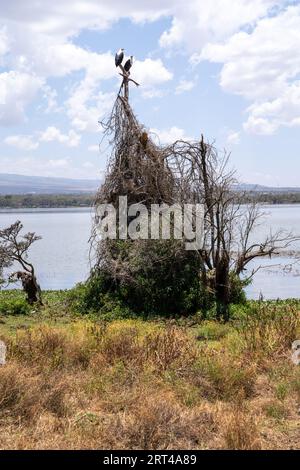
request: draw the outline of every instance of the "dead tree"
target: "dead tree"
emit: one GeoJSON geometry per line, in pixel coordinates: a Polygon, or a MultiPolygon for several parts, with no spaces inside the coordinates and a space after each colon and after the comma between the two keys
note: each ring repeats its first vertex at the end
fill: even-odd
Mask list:
{"type": "Polygon", "coordinates": [[[38,284],[35,276],[31,273],[19,271],[17,272],[12,274],[10,278],[16,277],[16,279],[21,281],[23,289],[27,296],[26,299],[28,303],[32,305],[33,304],[37,302],[39,302],[42,306],[41,291],[40,287],[38,284]]]}
{"type": "Polygon", "coordinates": [[[28,303],[32,304],[37,302],[42,304],[41,290],[36,278],[34,266],[28,260],[28,252],[33,243],[34,243],[42,238],[31,232],[29,232],[22,236],[21,233],[23,226],[21,222],[17,221],[8,228],[0,230],[0,251],[5,255],[6,263],[10,265],[17,263],[22,267],[23,271],[18,271],[11,274],[9,280],[12,281],[17,280],[21,281],[23,289],[27,296],[28,303]]]}
{"type": "MultiPolygon", "coordinates": [[[[178,198],[183,197],[182,202],[195,202],[203,204],[205,209],[205,232],[203,249],[197,253],[201,260],[202,283],[214,293],[217,305],[217,312],[218,318],[227,321],[229,317],[229,306],[234,283],[246,270],[250,262],[257,258],[272,257],[288,247],[297,239],[293,234],[282,230],[270,234],[263,240],[256,242],[251,241],[251,236],[264,215],[258,203],[245,204],[245,194],[236,190],[237,182],[234,171],[229,169],[229,155],[220,156],[214,146],[206,143],[205,144],[203,136],[199,142],[191,142],[179,141],[169,147],[167,158],[170,167],[177,176],[177,190],[178,198]]],[[[255,274],[257,270],[249,273],[247,281],[255,274]]]]}

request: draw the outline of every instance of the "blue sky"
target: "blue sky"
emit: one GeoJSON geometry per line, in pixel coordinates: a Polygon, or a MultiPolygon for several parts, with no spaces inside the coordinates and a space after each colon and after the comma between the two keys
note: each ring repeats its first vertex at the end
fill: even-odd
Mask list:
{"type": "Polygon", "coordinates": [[[181,138],[196,138],[203,134],[221,150],[225,148],[232,153],[232,161],[242,181],[277,186],[300,186],[300,53],[300,1],[250,0],[213,0],[209,2],[173,0],[114,0],[42,1],[0,0],[0,172],[83,178],[99,178],[106,167],[107,152],[104,146],[98,151],[102,133],[97,121],[107,115],[116,96],[120,79],[114,65],[114,53],[120,47],[124,47],[126,54],[136,57],[131,76],[141,83],[141,88],[131,87],[131,103],[140,121],[164,143],[181,138]]]}

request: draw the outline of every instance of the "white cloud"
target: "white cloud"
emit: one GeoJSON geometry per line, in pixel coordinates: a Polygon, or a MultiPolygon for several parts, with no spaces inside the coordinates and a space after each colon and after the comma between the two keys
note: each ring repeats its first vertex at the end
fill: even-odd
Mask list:
{"type": "Polygon", "coordinates": [[[155,59],[146,58],[144,61],[136,60],[134,63],[134,76],[136,81],[141,83],[143,87],[148,87],[150,88],[156,85],[159,85],[172,79],[174,75],[168,70],[167,70],[160,59],[153,60],[155,59]]]}
{"type": "Polygon", "coordinates": [[[134,61],[134,79],[142,85],[142,92],[144,97],[147,98],[159,97],[163,95],[163,93],[158,87],[166,82],[172,80],[173,74],[165,67],[160,59],[153,59],[147,58],[143,61],[138,60],[134,61]]]}
{"type": "Polygon", "coordinates": [[[247,121],[243,125],[244,129],[249,133],[260,135],[273,135],[278,128],[278,125],[274,123],[269,122],[267,119],[253,116],[250,116],[247,121]]]}
{"type": "Polygon", "coordinates": [[[7,35],[6,28],[4,27],[0,29],[0,58],[6,54],[9,50],[9,41],[7,35]]]}
{"type": "MultiPolygon", "coordinates": [[[[170,1],[164,1],[165,5],[160,6],[158,1],[140,3],[134,0],[125,8],[122,1],[113,2],[94,0],[87,2],[78,0],[71,8],[68,0],[61,0],[57,6],[51,1],[45,0],[42,5],[32,1],[30,6],[18,0],[12,0],[9,4],[1,5],[0,36],[0,56],[7,53],[9,43],[9,53],[5,60],[5,65],[11,75],[10,80],[4,75],[2,81],[10,81],[9,85],[0,88],[10,90],[4,106],[0,104],[0,122],[10,126],[24,120],[26,107],[36,95],[24,85],[24,92],[20,98],[13,92],[12,73],[21,76],[24,82],[26,77],[31,78],[31,87],[39,89],[43,85],[44,96],[48,103],[46,112],[58,111],[56,91],[47,85],[47,80],[52,77],[62,77],[82,70],[85,77],[78,82],[74,80],[69,99],[66,103],[66,111],[75,127],[83,131],[94,131],[98,129],[97,121],[104,116],[112,95],[101,90],[102,81],[114,78],[120,80],[114,65],[114,56],[111,52],[97,53],[83,48],[73,43],[73,39],[83,28],[103,30],[122,17],[128,17],[135,21],[141,22],[155,19],[169,12],[170,1]],[[5,25],[5,29],[1,29],[1,22],[5,25]]],[[[160,60],[147,59],[135,63],[136,79],[140,80],[146,93],[154,93],[157,86],[172,78],[171,73],[165,68],[160,60]]],[[[0,90],[0,98],[5,92],[0,90]]]]}
{"type": "Polygon", "coordinates": [[[179,0],[128,0],[117,0],[113,2],[106,0],[78,0],[72,4],[71,9],[69,0],[61,0],[57,3],[50,0],[39,2],[16,0],[1,3],[1,16],[6,23],[28,29],[35,38],[42,37],[55,37],[61,40],[74,36],[83,29],[105,30],[121,18],[127,18],[140,23],[157,20],[162,17],[169,17],[173,19],[171,28],[163,33],[160,42],[163,47],[173,47],[177,45],[183,45],[193,52],[199,52],[206,42],[217,39],[224,39],[240,29],[241,25],[252,23],[262,16],[266,14],[268,8],[275,4],[283,4],[278,0],[216,0],[211,0],[205,3],[201,0],[190,0],[186,2],[179,0]]]}
{"type": "Polygon", "coordinates": [[[256,102],[248,108],[250,115],[247,121],[244,125],[245,130],[251,133],[262,134],[273,134],[281,126],[291,127],[300,126],[300,81],[295,81],[294,83],[286,84],[285,90],[274,100],[256,102]]]}
{"type": "Polygon", "coordinates": [[[87,179],[94,179],[101,178],[104,172],[93,165],[77,164],[72,158],[68,157],[53,159],[47,158],[40,153],[37,157],[28,156],[30,157],[19,156],[17,157],[6,157],[2,156],[0,160],[0,173],[16,173],[24,175],[37,176],[52,176],[54,177],[61,176],[69,178],[87,179]]]}
{"type": "Polygon", "coordinates": [[[147,88],[149,89],[143,90],[142,94],[143,98],[150,99],[155,98],[159,98],[163,97],[165,93],[163,90],[159,89],[151,88],[147,88]]]}
{"type": "Polygon", "coordinates": [[[70,147],[76,147],[78,146],[80,142],[81,136],[71,129],[68,134],[64,134],[57,128],[53,126],[49,126],[40,136],[40,141],[42,142],[46,142],[57,141],[57,142],[65,144],[70,147]]]}
{"type": "Polygon", "coordinates": [[[176,94],[180,94],[191,90],[195,87],[195,82],[190,80],[181,80],[177,86],[175,92],[176,94]]]}
{"type": "Polygon", "coordinates": [[[150,131],[154,136],[158,137],[160,143],[163,144],[169,144],[174,142],[177,140],[192,140],[191,138],[186,135],[184,130],[175,126],[172,127],[168,129],[166,129],[159,130],[159,129],[151,128],[150,131]]]}
{"type": "MultiPolygon", "coordinates": [[[[71,120],[72,126],[81,131],[94,132],[99,131],[99,122],[111,108],[112,103],[115,98],[115,93],[103,93],[99,87],[102,80],[114,77],[118,77],[114,64],[114,57],[110,54],[97,55],[96,53],[91,62],[87,67],[85,76],[80,83],[72,88],[69,99],[66,101],[67,113],[71,120]]],[[[134,63],[134,79],[141,83],[143,92],[146,97],[151,97],[156,96],[161,93],[156,87],[172,78],[172,74],[164,66],[161,60],[155,60],[147,58],[143,61],[137,60],[134,63]]]]}
{"type": "Polygon", "coordinates": [[[56,141],[60,143],[64,144],[69,147],[76,147],[80,144],[81,136],[71,129],[68,134],[64,134],[57,128],[53,126],[49,126],[44,132],[36,133],[35,136],[29,135],[17,135],[9,136],[4,139],[4,143],[11,146],[15,147],[20,150],[30,151],[31,150],[36,150],[39,146],[39,142],[51,142],[56,141]]]}
{"type": "Polygon", "coordinates": [[[36,43],[30,44],[29,51],[31,51],[30,66],[37,73],[43,76],[50,76],[58,77],[66,75],[79,70],[87,70],[87,75],[95,76],[96,74],[101,80],[112,78],[115,74],[114,59],[112,53],[106,53],[100,54],[89,51],[83,48],[68,42],[57,41],[52,44],[55,38],[48,38],[40,37],[41,45],[46,46],[44,53],[42,55],[40,48],[37,47],[36,43]]]}
{"type": "MultiPolygon", "coordinates": [[[[11,0],[1,3],[0,38],[0,56],[9,72],[0,73],[0,124],[14,125],[24,120],[26,108],[35,97],[39,89],[43,90],[48,103],[47,112],[58,111],[56,91],[44,86],[50,77],[62,77],[80,71],[84,77],[72,86],[70,95],[66,102],[66,112],[73,127],[81,131],[98,131],[97,121],[103,117],[111,103],[112,95],[102,89],[102,81],[117,77],[112,52],[98,53],[87,50],[72,42],[83,29],[105,30],[121,18],[129,18],[135,22],[153,21],[163,17],[171,19],[171,27],[163,33],[159,44],[170,51],[183,50],[192,55],[192,63],[207,60],[223,63],[220,83],[223,88],[251,100],[254,107],[250,110],[249,120],[245,125],[245,130],[262,129],[276,129],[281,125],[299,125],[298,113],[289,118],[261,115],[258,109],[281,97],[283,113],[287,112],[291,102],[286,91],[299,72],[299,6],[291,7],[284,13],[288,0],[214,0],[204,3],[200,0],[185,2],[181,0],[131,0],[110,2],[106,0],[78,0],[70,6],[70,2],[66,0],[55,2],[48,0],[41,2],[11,0]],[[276,6],[271,17],[267,16],[269,9],[276,6]],[[266,120],[270,125],[260,125],[266,120]]],[[[147,58],[143,61],[136,60],[134,67],[134,78],[142,84],[141,94],[146,98],[162,96],[161,85],[171,80],[173,76],[160,60],[147,58]]],[[[184,80],[177,85],[176,94],[192,89],[192,81],[184,80]]]]}
{"type": "Polygon", "coordinates": [[[172,7],[173,19],[171,28],[163,33],[160,39],[160,46],[173,49],[184,48],[192,54],[198,55],[207,42],[221,41],[225,40],[240,29],[244,25],[252,24],[258,19],[266,14],[269,7],[279,3],[278,0],[237,0],[211,0],[205,3],[201,0],[194,0],[187,2],[183,2],[179,0],[173,2],[173,9],[172,7]]]}
{"type": "Polygon", "coordinates": [[[87,162],[84,162],[82,166],[87,169],[95,169],[95,165],[91,162],[89,161],[85,161],[87,162]]]}
{"type": "Polygon", "coordinates": [[[43,88],[43,98],[46,100],[47,104],[45,112],[48,113],[61,111],[61,110],[58,105],[57,98],[57,91],[46,84],[43,88]]]}
{"type": "Polygon", "coordinates": [[[43,83],[43,80],[33,75],[16,71],[12,71],[8,72],[4,72],[0,74],[0,124],[6,126],[19,124],[24,121],[25,115],[25,108],[36,96],[43,83]]]}
{"type": "Polygon", "coordinates": [[[69,165],[69,160],[67,159],[51,159],[47,162],[47,166],[50,168],[59,169],[63,168],[67,168],[69,165]]]}
{"type": "MultiPolygon", "coordinates": [[[[88,102],[94,99],[102,80],[113,78],[116,74],[111,53],[100,54],[86,50],[71,41],[82,29],[93,29],[104,30],[120,19],[126,17],[136,22],[154,21],[162,17],[172,18],[172,26],[161,35],[160,42],[161,46],[170,49],[182,48],[194,55],[194,60],[205,57],[203,50],[208,43],[217,45],[220,41],[226,45],[232,36],[236,34],[238,42],[241,37],[240,29],[243,25],[249,31],[262,23],[261,19],[267,14],[269,8],[275,5],[283,7],[286,2],[275,0],[212,0],[203,4],[202,0],[192,0],[186,3],[179,0],[128,0],[124,8],[124,1],[109,2],[105,0],[78,0],[71,8],[68,0],[61,0],[58,4],[49,0],[45,0],[42,5],[32,1],[29,9],[21,0],[12,0],[1,7],[1,15],[6,26],[0,35],[0,53],[6,53],[11,49],[11,57],[6,63],[17,71],[38,77],[43,80],[49,77],[61,77],[80,70],[85,71],[84,85],[93,88],[85,101],[78,96],[79,88],[83,83],[77,84],[75,96],[71,95],[68,113],[74,126],[79,129],[88,131],[98,129],[97,121],[103,114],[106,98],[102,95],[97,103],[92,106],[88,102]]],[[[135,61],[135,78],[143,84],[142,92],[145,97],[157,97],[162,95],[159,85],[172,79],[172,74],[160,61],[147,58],[143,61],[135,61]]],[[[236,72],[226,60],[221,81],[222,86],[237,93],[237,84],[232,84],[232,75],[236,72]],[[229,82],[225,79],[229,75],[229,82]]],[[[185,80],[177,86],[176,93],[191,90],[193,85],[191,81],[185,80]]],[[[49,97],[48,111],[56,109],[55,94],[49,97]]],[[[11,117],[12,112],[7,106],[4,119],[8,122],[17,120],[11,117]]],[[[247,87],[249,94],[259,93],[259,87],[247,87]],[[249,92],[250,88],[255,91],[249,92]]],[[[246,96],[245,88],[242,84],[241,95],[246,96]]],[[[259,41],[259,50],[264,49],[263,42],[259,41]]],[[[25,104],[21,106],[21,115],[24,115],[25,104]]],[[[212,61],[217,57],[206,56],[212,61]]]]}
{"type": "Polygon", "coordinates": [[[200,58],[224,63],[220,78],[220,84],[225,90],[242,96],[253,101],[252,105],[248,107],[249,117],[244,126],[246,131],[259,134],[273,134],[281,126],[295,126],[300,124],[300,57],[299,53],[300,35],[300,5],[291,6],[277,16],[266,18],[260,21],[252,33],[240,32],[234,35],[225,44],[210,44],[205,47],[200,58]]]}
{"type": "Polygon", "coordinates": [[[93,152],[94,152],[98,153],[99,151],[99,145],[92,145],[88,146],[88,151],[93,152]]]}
{"type": "Polygon", "coordinates": [[[15,147],[21,150],[28,151],[35,150],[39,147],[39,143],[38,142],[33,140],[33,136],[27,135],[17,135],[13,136],[9,136],[4,139],[4,143],[10,146],[11,146],[15,147]]]}
{"type": "Polygon", "coordinates": [[[54,2],[50,0],[43,0],[43,2],[31,2],[30,9],[28,6],[29,0],[25,2],[22,0],[10,0],[10,2],[2,2],[1,7],[1,16],[8,21],[12,21],[24,24],[31,28],[34,34],[55,35],[59,37],[68,37],[73,35],[83,28],[103,30],[107,28],[113,23],[124,17],[130,18],[136,22],[154,21],[163,15],[168,14],[172,11],[174,3],[180,3],[180,1],[164,0],[145,0],[142,2],[139,0],[114,0],[114,2],[106,0],[78,0],[70,6],[70,0],[60,0],[60,2],[54,2]]]}
{"type": "Polygon", "coordinates": [[[97,90],[96,83],[91,86],[87,85],[85,81],[84,81],[76,87],[67,101],[66,104],[68,115],[71,120],[71,124],[79,131],[95,132],[99,131],[99,122],[110,109],[116,94],[108,93],[103,93],[97,90]]]}
{"type": "Polygon", "coordinates": [[[239,144],[240,140],[240,132],[230,131],[227,136],[227,144],[230,145],[235,145],[239,144]]]}

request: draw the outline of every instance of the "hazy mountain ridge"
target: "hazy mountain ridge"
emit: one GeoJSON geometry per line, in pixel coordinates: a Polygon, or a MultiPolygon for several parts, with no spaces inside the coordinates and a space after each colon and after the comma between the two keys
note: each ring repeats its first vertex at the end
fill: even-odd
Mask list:
{"type": "MultiPolygon", "coordinates": [[[[101,183],[100,178],[91,180],[85,179],[74,179],[58,177],[29,176],[13,174],[0,174],[0,195],[6,195],[29,194],[67,194],[94,193],[99,187],[101,183]]],[[[247,191],[273,193],[278,192],[282,193],[289,192],[291,193],[300,192],[300,187],[271,187],[260,185],[243,183],[236,186],[236,189],[240,191],[247,191]]]]}
{"type": "Polygon", "coordinates": [[[300,187],[272,187],[256,184],[243,183],[237,185],[236,188],[241,191],[265,192],[276,193],[276,192],[283,193],[287,192],[291,193],[300,192],[300,187]]]}
{"type": "Polygon", "coordinates": [[[29,176],[13,174],[0,174],[0,194],[4,195],[19,194],[62,194],[91,193],[96,191],[101,183],[100,179],[98,180],[59,178],[61,177],[49,177],[29,176]]]}

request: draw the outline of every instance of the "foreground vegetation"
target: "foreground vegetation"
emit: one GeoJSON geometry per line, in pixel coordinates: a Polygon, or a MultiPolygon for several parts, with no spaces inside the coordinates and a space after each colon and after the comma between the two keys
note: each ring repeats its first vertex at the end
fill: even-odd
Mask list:
{"type": "Polygon", "coordinates": [[[139,319],[119,319],[122,313],[113,311],[109,322],[98,315],[79,316],[73,309],[69,292],[49,292],[44,295],[44,307],[34,309],[26,304],[20,291],[0,292],[0,337],[8,346],[8,363],[0,368],[0,447],[7,449],[76,448],[123,449],[288,449],[300,447],[299,419],[300,393],[300,369],[291,362],[291,342],[300,336],[299,301],[251,303],[233,309],[231,323],[225,324],[201,318],[201,313],[189,319],[164,320],[158,317],[147,321],[139,319]]]}

